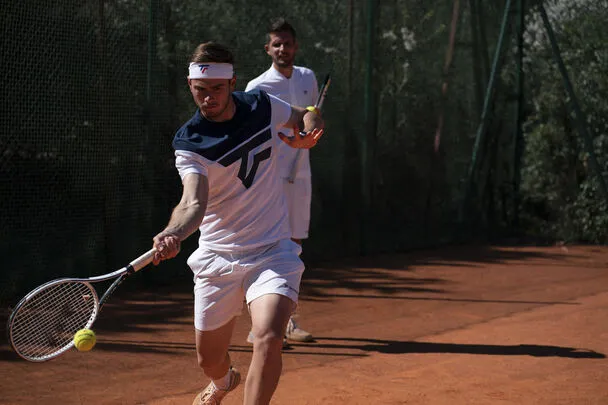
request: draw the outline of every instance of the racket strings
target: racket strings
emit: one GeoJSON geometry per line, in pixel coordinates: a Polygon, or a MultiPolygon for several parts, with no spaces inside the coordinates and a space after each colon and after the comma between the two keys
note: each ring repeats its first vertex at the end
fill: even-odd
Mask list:
{"type": "Polygon", "coordinates": [[[19,354],[31,360],[43,360],[71,347],[74,333],[80,329],[86,327],[90,320],[94,319],[98,306],[96,293],[89,284],[75,281],[67,281],[62,283],[52,285],[39,291],[28,299],[18,311],[12,323],[11,338],[14,347],[19,354]]]}

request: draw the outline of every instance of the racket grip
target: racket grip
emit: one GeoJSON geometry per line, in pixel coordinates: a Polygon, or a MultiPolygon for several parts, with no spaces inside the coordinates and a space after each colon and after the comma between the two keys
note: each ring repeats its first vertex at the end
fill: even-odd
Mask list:
{"type": "Polygon", "coordinates": [[[147,252],[134,260],[130,263],[130,267],[132,268],[135,273],[152,262],[155,252],[156,254],[156,250],[157,249],[153,248],[147,252]]]}

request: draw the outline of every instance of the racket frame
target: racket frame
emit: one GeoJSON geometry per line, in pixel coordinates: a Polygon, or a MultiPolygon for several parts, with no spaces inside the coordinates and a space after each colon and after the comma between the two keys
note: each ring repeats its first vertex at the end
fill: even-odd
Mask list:
{"type": "MultiPolygon", "coordinates": [[[[151,249],[121,269],[102,275],[85,278],[61,278],[49,281],[37,287],[24,296],[18,303],[10,314],[7,324],[8,339],[12,349],[22,358],[28,361],[35,362],[43,362],[59,356],[73,347],[73,341],[71,341],[52,353],[35,357],[27,355],[23,351],[19,349],[14,332],[14,325],[21,311],[27,308],[26,304],[37,296],[42,292],[60,284],[79,283],[85,286],[91,293],[91,297],[94,301],[94,307],[88,320],[80,329],[90,329],[99,315],[103,306],[108,299],[126,278],[151,263],[156,249],[151,249]],[[115,278],[117,279],[106,289],[101,299],[92,284],[108,280],[115,278]]],[[[71,334],[77,331],[70,331],[71,334]]]]}

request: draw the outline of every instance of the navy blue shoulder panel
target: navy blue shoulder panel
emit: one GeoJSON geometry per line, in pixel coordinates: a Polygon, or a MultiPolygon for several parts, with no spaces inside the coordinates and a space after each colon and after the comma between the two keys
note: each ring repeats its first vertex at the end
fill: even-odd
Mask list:
{"type": "MultiPolygon", "coordinates": [[[[193,117],[178,130],[173,140],[173,149],[178,150],[183,150],[196,153],[210,160],[215,161],[240,144],[252,138],[261,131],[269,126],[271,118],[271,107],[268,94],[261,90],[255,89],[248,92],[233,92],[232,96],[236,105],[236,111],[234,116],[231,120],[223,122],[215,122],[205,119],[198,109],[193,117]]],[[[270,130],[266,130],[263,135],[264,141],[270,138],[270,130]]]]}

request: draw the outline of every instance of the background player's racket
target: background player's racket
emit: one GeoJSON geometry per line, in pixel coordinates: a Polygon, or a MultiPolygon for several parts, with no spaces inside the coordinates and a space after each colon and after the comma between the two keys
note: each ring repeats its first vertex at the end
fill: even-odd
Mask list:
{"type": "MultiPolygon", "coordinates": [[[[331,81],[331,77],[329,73],[328,73],[325,78],[324,82],[319,92],[319,95],[315,107],[320,110],[325,99],[329,85],[331,81]]],[[[288,179],[289,183],[293,183],[298,170],[301,157],[302,150],[298,149],[293,163],[291,169],[288,179]]],[[[299,130],[299,135],[303,136],[307,134],[299,130]]]]}
{"type": "Polygon", "coordinates": [[[136,259],[123,268],[107,274],[88,278],[65,278],[53,280],[38,287],[26,295],[17,305],[11,314],[8,321],[8,334],[10,344],[16,353],[25,360],[36,362],[43,362],[61,355],[72,347],[74,334],[80,329],[92,327],[103,305],[125,278],[151,263],[156,250],[152,249],[136,259]],[[100,299],[92,283],[105,281],[116,278],[100,299]]]}

